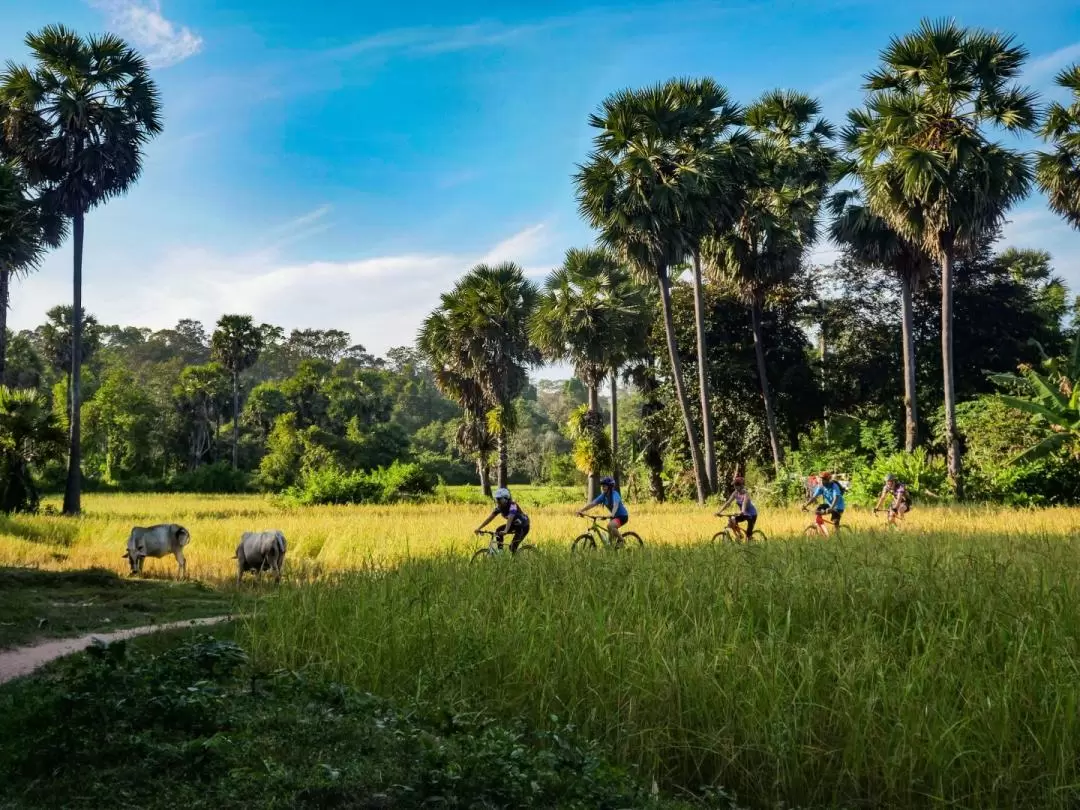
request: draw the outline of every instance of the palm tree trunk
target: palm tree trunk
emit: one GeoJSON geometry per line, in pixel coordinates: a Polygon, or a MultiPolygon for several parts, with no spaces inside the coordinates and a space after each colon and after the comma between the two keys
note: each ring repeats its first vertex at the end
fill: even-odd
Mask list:
{"type": "MultiPolygon", "coordinates": [[[[599,420],[599,400],[598,389],[596,385],[587,385],[587,400],[590,417],[599,420]]],[[[593,467],[589,470],[587,478],[587,500],[591,500],[595,499],[599,492],[599,471],[595,469],[595,461],[593,467]]],[[[590,423],[590,430],[596,430],[598,422],[590,423]]]]}
{"type": "Polygon", "coordinates": [[[751,317],[758,371],[766,415],[767,426],[769,435],[775,470],[779,474],[784,460],[782,447],[780,443],[772,395],[767,376],[761,321],[761,312],[760,303],[756,300],[751,303],[751,317]]]}
{"type": "Polygon", "coordinates": [[[508,435],[505,426],[500,425],[497,438],[499,461],[497,480],[497,487],[507,487],[508,483],[508,435]]]}
{"type": "Polygon", "coordinates": [[[234,372],[233,377],[233,403],[234,407],[233,424],[232,466],[234,470],[238,470],[238,454],[239,432],[238,427],[239,405],[239,376],[238,372],[234,372]]]}
{"type": "Polygon", "coordinates": [[[695,473],[695,480],[699,505],[705,505],[708,484],[703,461],[683,381],[680,357],[675,337],[669,280],[666,267],[660,266],[657,273],[664,319],[666,340],[672,372],[672,377],[676,395],[682,414],[695,473]]]}
{"type": "Polygon", "coordinates": [[[6,336],[6,327],[9,304],[9,293],[10,271],[6,263],[0,262],[0,384],[6,384],[6,351],[7,347],[6,336]]]}
{"type": "Polygon", "coordinates": [[[617,398],[618,394],[617,377],[617,369],[612,368],[610,382],[611,398],[610,421],[610,430],[612,461],[612,475],[621,486],[618,450],[619,437],[618,432],[618,407],[617,398]]]}
{"type": "Polygon", "coordinates": [[[80,211],[73,217],[73,240],[74,246],[72,323],[71,335],[72,341],[70,391],[71,399],[69,464],[63,504],[63,514],[71,516],[78,515],[81,510],[81,419],[80,396],[81,372],[82,310],[81,294],[84,233],[84,214],[80,211]]]}
{"type": "Polygon", "coordinates": [[[916,392],[915,365],[915,352],[913,336],[913,319],[912,286],[909,278],[905,274],[901,277],[902,307],[902,339],[904,358],[904,395],[905,417],[905,451],[912,454],[918,443],[918,422],[916,392]]]}
{"type": "Polygon", "coordinates": [[[486,460],[478,460],[477,465],[478,472],[480,479],[482,494],[486,497],[490,498],[492,494],[492,490],[490,480],[489,468],[486,460]]]}
{"type": "Polygon", "coordinates": [[[962,499],[963,493],[961,451],[955,416],[955,385],[953,363],[952,307],[953,301],[953,257],[951,247],[944,251],[941,263],[941,276],[942,294],[941,317],[945,431],[948,454],[948,472],[953,491],[957,499],[962,499]]]}
{"type": "Polygon", "coordinates": [[[709,495],[717,491],[717,470],[709,389],[703,291],[700,256],[696,250],[692,254],[697,359],[702,417],[705,464],[709,495]]]}

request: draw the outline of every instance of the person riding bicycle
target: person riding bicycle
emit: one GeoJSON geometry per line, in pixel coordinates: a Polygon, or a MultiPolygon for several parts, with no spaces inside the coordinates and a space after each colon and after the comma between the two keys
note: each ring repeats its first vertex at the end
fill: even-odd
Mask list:
{"type": "Polygon", "coordinates": [[[502,551],[504,535],[510,534],[512,539],[510,549],[511,553],[516,552],[518,547],[528,534],[530,529],[529,518],[520,507],[512,498],[509,490],[505,488],[498,488],[494,494],[496,507],[482,524],[474,531],[478,534],[492,521],[499,517],[506,519],[505,525],[496,529],[496,539],[498,548],[502,551]]]}
{"type": "Polygon", "coordinates": [[[802,507],[803,512],[820,497],[823,502],[817,507],[816,512],[821,515],[829,514],[835,531],[839,529],[843,513],[845,509],[844,490],[838,481],[833,480],[831,473],[826,471],[820,474],[818,484],[813,490],[810,497],[802,507]]]}
{"type": "Polygon", "coordinates": [[[907,486],[901,482],[893,474],[888,474],[885,479],[884,486],[878,501],[873,511],[878,512],[887,498],[891,497],[892,501],[888,509],[887,517],[888,523],[895,525],[898,518],[901,519],[911,509],[911,499],[907,486]]]}
{"type": "Polygon", "coordinates": [[[721,517],[723,512],[734,502],[739,508],[739,514],[734,517],[735,523],[746,523],[746,535],[748,542],[752,537],[758,514],[742,476],[736,476],[733,480],[733,491],[717,512],[716,516],[721,517]]]}
{"type": "Polygon", "coordinates": [[[618,547],[622,545],[622,540],[619,529],[629,521],[629,514],[619,493],[616,489],[616,482],[612,477],[608,476],[601,479],[601,494],[577,512],[580,517],[600,504],[610,510],[611,518],[607,528],[613,546],[618,547]]]}

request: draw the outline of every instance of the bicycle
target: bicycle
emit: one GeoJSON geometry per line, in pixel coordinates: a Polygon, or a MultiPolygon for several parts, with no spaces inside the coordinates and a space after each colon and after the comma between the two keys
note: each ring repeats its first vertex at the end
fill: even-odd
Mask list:
{"type": "Polygon", "coordinates": [[[851,528],[846,525],[835,526],[831,521],[825,521],[825,515],[829,513],[826,511],[815,511],[815,521],[804,529],[804,536],[811,537],[821,537],[828,538],[830,534],[828,526],[832,526],[832,534],[843,534],[843,536],[850,536],[851,532],[851,528]]]}
{"type": "Polygon", "coordinates": [[[500,547],[500,541],[505,536],[504,533],[496,531],[480,530],[476,534],[489,536],[489,542],[487,547],[479,549],[472,555],[471,562],[475,562],[479,559],[486,559],[500,555],[504,553],[509,553],[515,556],[523,552],[527,552],[531,553],[537,550],[535,545],[523,542],[513,551],[509,551],[509,549],[500,547]]]}
{"type": "MultiPolygon", "coordinates": [[[[595,550],[597,546],[597,537],[601,545],[606,548],[613,547],[608,531],[597,524],[601,521],[610,520],[609,516],[582,515],[581,517],[592,521],[592,525],[574,540],[571,547],[572,552],[587,550],[595,550]]],[[[642,538],[636,532],[620,532],[622,540],[614,549],[641,549],[644,545],[642,538]]]]}
{"type": "Polygon", "coordinates": [[[901,525],[906,512],[901,512],[890,507],[889,509],[874,509],[872,513],[876,516],[882,512],[886,513],[886,521],[885,525],[886,531],[897,531],[901,530],[901,525]]]}
{"type": "MultiPolygon", "coordinates": [[[[715,534],[712,538],[711,542],[738,543],[747,542],[747,537],[745,532],[735,518],[739,516],[737,513],[726,513],[717,516],[728,518],[728,524],[726,528],[715,534]]],[[[759,541],[763,542],[767,541],[766,534],[755,528],[750,541],[759,541]]]]}

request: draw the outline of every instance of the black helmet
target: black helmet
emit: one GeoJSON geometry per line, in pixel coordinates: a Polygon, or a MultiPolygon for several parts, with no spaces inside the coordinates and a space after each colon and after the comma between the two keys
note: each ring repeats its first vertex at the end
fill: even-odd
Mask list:
{"type": "Polygon", "coordinates": [[[609,476],[604,476],[600,481],[601,486],[610,486],[615,487],[616,483],[615,479],[609,476]]]}

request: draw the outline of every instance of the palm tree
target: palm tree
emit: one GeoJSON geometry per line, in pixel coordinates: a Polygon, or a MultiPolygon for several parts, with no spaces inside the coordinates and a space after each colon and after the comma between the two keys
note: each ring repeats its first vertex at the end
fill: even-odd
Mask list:
{"type": "Polygon", "coordinates": [[[858,191],[847,190],[835,193],[828,204],[833,217],[830,227],[830,237],[862,263],[883,268],[892,273],[900,283],[904,382],[905,434],[905,451],[913,453],[918,443],[918,419],[916,395],[916,374],[912,296],[919,283],[930,270],[930,263],[924,252],[915,244],[902,237],[881,217],[873,213],[862,201],[858,191]]]}
{"type": "Polygon", "coordinates": [[[258,359],[262,344],[262,333],[255,325],[251,316],[233,315],[224,315],[220,319],[211,340],[211,349],[212,359],[228,371],[232,379],[233,403],[233,435],[232,464],[234,471],[238,466],[239,428],[239,409],[240,374],[253,366],[258,359]]]}
{"type": "MultiPolygon", "coordinates": [[[[59,24],[28,35],[25,41],[36,63],[33,68],[11,64],[0,78],[0,128],[6,148],[25,166],[29,182],[54,201],[59,211],[72,221],[74,241],[72,345],[80,343],[82,328],[82,261],[85,214],[92,208],[128,190],[141,174],[143,145],[161,130],[159,95],[145,60],[118,37],[108,34],[86,38],[59,24]]],[[[78,353],[73,351],[69,468],[63,506],[64,514],[75,515],[81,510],[80,381],[78,353]]]]}
{"type": "Polygon", "coordinates": [[[37,512],[39,497],[31,468],[36,463],[53,459],[63,452],[65,436],[43,396],[32,390],[15,391],[0,385],[0,512],[37,512]]]}
{"type": "Polygon", "coordinates": [[[758,371],[775,469],[779,473],[784,459],[771,388],[768,381],[762,321],[763,308],[770,292],[790,281],[801,267],[804,255],[817,238],[817,217],[828,189],[835,153],[829,142],[833,134],[831,125],[820,116],[820,103],[804,94],[785,91],[769,92],[747,110],[747,125],[754,136],[752,151],[754,169],[736,222],[729,230],[717,232],[705,246],[713,272],[733,283],[749,306],[758,371]]]}
{"type": "Polygon", "coordinates": [[[0,162],[0,385],[5,381],[6,357],[7,312],[10,305],[10,281],[12,276],[29,272],[39,266],[48,249],[58,247],[66,236],[66,221],[50,209],[46,200],[33,196],[27,184],[24,173],[15,161],[0,162]]]}
{"type": "Polygon", "coordinates": [[[655,283],[659,290],[673,384],[685,427],[695,475],[699,503],[704,503],[708,490],[708,478],[684,385],[681,360],[676,342],[672,312],[670,269],[692,254],[709,212],[714,156],[685,136],[685,101],[676,85],[669,83],[639,90],[621,91],[608,97],[590,118],[590,125],[598,130],[588,162],[580,166],[575,176],[580,210],[585,219],[600,231],[601,239],[627,261],[636,274],[655,283]]]}
{"type": "Polygon", "coordinates": [[[450,292],[443,294],[440,306],[423,323],[417,345],[434,368],[437,384],[446,395],[458,401],[474,423],[469,430],[475,434],[482,407],[490,431],[496,438],[499,459],[498,486],[506,486],[508,477],[508,453],[509,437],[516,427],[514,401],[526,387],[528,368],[541,364],[540,352],[528,341],[528,324],[536,304],[537,290],[516,264],[509,262],[494,266],[478,265],[461,278],[450,292]]]}
{"type": "Polygon", "coordinates": [[[1019,134],[1033,129],[1037,118],[1035,94],[1011,82],[1019,76],[1028,52],[1009,37],[976,29],[963,29],[951,21],[923,22],[914,33],[893,40],[881,55],[882,65],[867,77],[867,108],[850,113],[845,139],[856,157],[867,204],[897,232],[920,247],[941,266],[941,317],[945,426],[950,481],[957,496],[962,497],[962,461],[955,415],[952,325],[953,274],[956,254],[996,230],[1009,208],[1028,194],[1033,177],[1029,157],[990,140],[984,130],[990,126],[1019,134]]]}
{"type": "Polygon", "coordinates": [[[1072,102],[1068,107],[1055,101],[1049,105],[1040,132],[1041,137],[1055,146],[1056,150],[1052,153],[1040,153],[1037,160],[1036,179],[1041,190],[1047,195],[1051,209],[1063,216],[1073,227],[1080,228],[1080,65],[1073,65],[1056,76],[1056,84],[1072,92],[1072,102]]]}
{"type": "MultiPolygon", "coordinates": [[[[588,392],[588,419],[577,419],[582,430],[598,428],[599,414],[599,386],[608,375],[612,376],[612,454],[617,440],[617,388],[615,381],[619,366],[645,341],[647,304],[641,290],[634,284],[613,253],[606,249],[569,249],[562,266],[548,276],[531,322],[530,337],[546,358],[553,360],[570,360],[588,392]]],[[[594,498],[598,492],[599,466],[588,464],[588,498],[594,498]]]]}
{"type": "Polygon", "coordinates": [[[709,231],[726,230],[733,225],[740,208],[747,171],[751,167],[749,141],[741,131],[732,133],[731,129],[743,123],[744,111],[729,98],[728,92],[709,77],[701,80],[681,79],[667,83],[678,98],[680,126],[673,136],[702,154],[701,163],[708,166],[709,193],[686,204],[699,206],[692,218],[702,230],[692,236],[690,260],[695,314],[695,329],[705,468],[709,493],[715,492],[718,486],[714,436],[709,387],[700,243],[709,231]]]}

